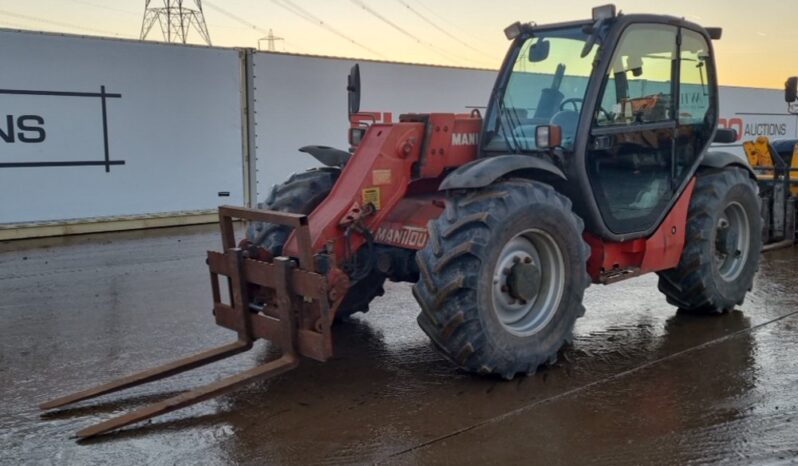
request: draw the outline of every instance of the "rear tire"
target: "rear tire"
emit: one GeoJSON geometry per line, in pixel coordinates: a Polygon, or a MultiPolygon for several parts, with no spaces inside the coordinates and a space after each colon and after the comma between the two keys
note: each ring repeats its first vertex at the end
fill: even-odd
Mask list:
{"type": "Polygon", "coordinates": [[[687,312],[699,314],[721,314],[743,303],[746,294],[752,287],[754,275],[757,271],[762,243],[762,229],[757,185],[743,169],[731,167],[723,169],[698,173],[688,212],[685,246],[679,263],[676,268],[659,272],[659,289],[666,297],[668,302],[687,312]]]}
{"type": "Polygon", "coordinates": [[[589,247],[582,239],[583,223],[571,210],[571,202],[548,185],[530,180],[510,180],[448,199],[442,216],[429,222],[429,242],[416,256],[421,277],[412,290],[422,310],[417,320],[420,326],[443,355],[467,371],[499,375],[510,380],[516,373],[533,373],[541,365],[554,363],[561,347],[571,340],[575,320],[584,314],[582,298],[589,281],[586,269],[589,247]]]}
{"type": "MultiPolygon", "coordinates": [[[[294,174],[285,182],[279,185],[275,185],[266,201],[257,205],[259,209],[271,210],[309,215],[329,194],[338,178],[341,170],[333,167],[321,167],[294,174]]],[[[386,278],[378,273],[374,273],[351,286],[336,314],[336,320],[341,320],[357,312],[368,312],[370,301],[384,293],[383,284],[386,278]]],[[[247,229],[247,239],[254,244],[258,245],[269,251],[275,256],[280,256],[290,233],[290,227],[262,222],[251,222],[247,229]]]]}

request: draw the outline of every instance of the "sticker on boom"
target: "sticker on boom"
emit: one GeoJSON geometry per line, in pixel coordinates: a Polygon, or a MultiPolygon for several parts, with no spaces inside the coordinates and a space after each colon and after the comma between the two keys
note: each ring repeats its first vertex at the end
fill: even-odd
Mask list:
{"type": "Polygon", "coordinates": [[[392,182],[392,171],[389,169],[376,169],[372,171],[372,184],[377,185],[390,185],[392,182]]]}
{"type": "Polygon", "coordinates": [[[365,205],[371,203],[378,211],[381,207],[381,191],[379,187],[370,187],[362,189],[362,203],[365,207],[365,205]]]}

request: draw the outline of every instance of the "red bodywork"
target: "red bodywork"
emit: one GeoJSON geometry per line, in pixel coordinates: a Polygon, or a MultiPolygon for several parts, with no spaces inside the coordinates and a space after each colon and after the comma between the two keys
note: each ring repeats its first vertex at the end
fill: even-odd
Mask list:
{"type": "MultiPolygon", "coordinates": [[[[346,256],[344,229],[356,220],[372,232],[377,242],[419,250],[426,242],[426,222],[438,216],[442,210],[442,194],[437,190],[446,169],[460,166],[476,158],[481,119],[465,114],[430,114],[415,116],[411,115],[394,124],[377,123],[370,126],[352,157],[343,170],[331,193],[309,216],[310,233],[314,251],[326,250],[342,261],[346,256]],[[371,213],[366,205],[370,204],[375,208],[371,213]],[[429,118],[425,125],[422,118],[429,118]]],[[[361,234],[352,234],[350,248],[355,252],[366,240],[361,234]]],[[[296,241],[292,236],[284,248],[288,255],[298,256],[296,241]]]]}
{"type": "MultiPolygon", "coordinates": [[[[369,229],[376,243],[416,250],[423,248],[428,240],[426,222],[439,216],[444,209],[443,196],[438,187],[448,169],[456,168],[475,159],[477,155],[481,117],[463,114],[403,115],[398,123],[372,123],[366,132],[329,195],[308,217],[313,252],[325,251],[336,259],[328,275],[332,287],[339,290],[338,296],[342,297],[349,285],[341,265],[367,241],[357,230],[351,231],[347,240],[346,230],[354,224],[369,229]]],[[[693,180],[657,230],[649,237],[620,242],[608,242],[587,232],[583,236],[592,249],[586,268],[595,283],[609,283],[649,272],[668,269],[677,265],[684,245],[687,210],[694,185],[693,180]]],[[[365,121],[390,120],[391,116],[372,112],[352,115],[352,127],[362,126],[365,121]]],[[[285,246],[286,255],[296,257],[300,255],[293,235],[285,246]]]]}
{"type": "Polygon", "coordinates": [[[659,227],[651,236],[622,242],[608,242],[586,232],[584,238],[591,248],[591,255],[587,264],[588,272],[593,282],[606,284],[650,272],[670,269],[678,265],[684,245],[689,204],[695,183],[693,178],[659,227]]]}

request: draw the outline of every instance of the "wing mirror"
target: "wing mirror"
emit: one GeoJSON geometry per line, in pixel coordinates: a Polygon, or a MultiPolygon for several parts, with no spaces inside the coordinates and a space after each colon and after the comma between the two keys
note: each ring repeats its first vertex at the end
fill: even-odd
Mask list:
{"type": "Polygon", "coordinates": [[[733,143],[737,141],[738,137],[737,131],[735,129],[727,128],[718,128],[715,134],[713,141],[715,143],[728,144],[733,143]]]}
{"type": "Polygon", "coordinates": [[[533,63],[541,62],[547,59],[549,55],[550,51],[550,42],[546,40],[540,40],[532,45],[529,50],[529,61],[533,63]]]}
{"type": "Polygon", "coordinates": [[[353,114],[358,113],[360,109],[360,94],[361,90],[359,65],[355,64],[351,69],[348,78],[347,86],[348,98],[348,111],[350,116],[353,114]]]}
{"type": "Polygon", "coordinates": [[[798,98],[798,77],[790,77],[785,84],[785,101],[788,103],[794,103],[798,98]]]}

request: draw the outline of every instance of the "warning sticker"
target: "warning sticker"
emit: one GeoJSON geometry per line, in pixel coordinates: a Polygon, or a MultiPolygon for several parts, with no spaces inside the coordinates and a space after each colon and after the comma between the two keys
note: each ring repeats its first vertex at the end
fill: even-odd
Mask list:
{"type": "Polygon", "coordinates": [[[392,182],[392,173],[391,169],[376,169],[372,171],[372,184],[377,185],[390,185],[392,182]]]}
{"type": "Polygon", "coordinates": [[[378,210],[381,208],[381,191],[379,187],[371,187],[362,189],[362,202],[364,205],[370,203],[378,210]]]}

